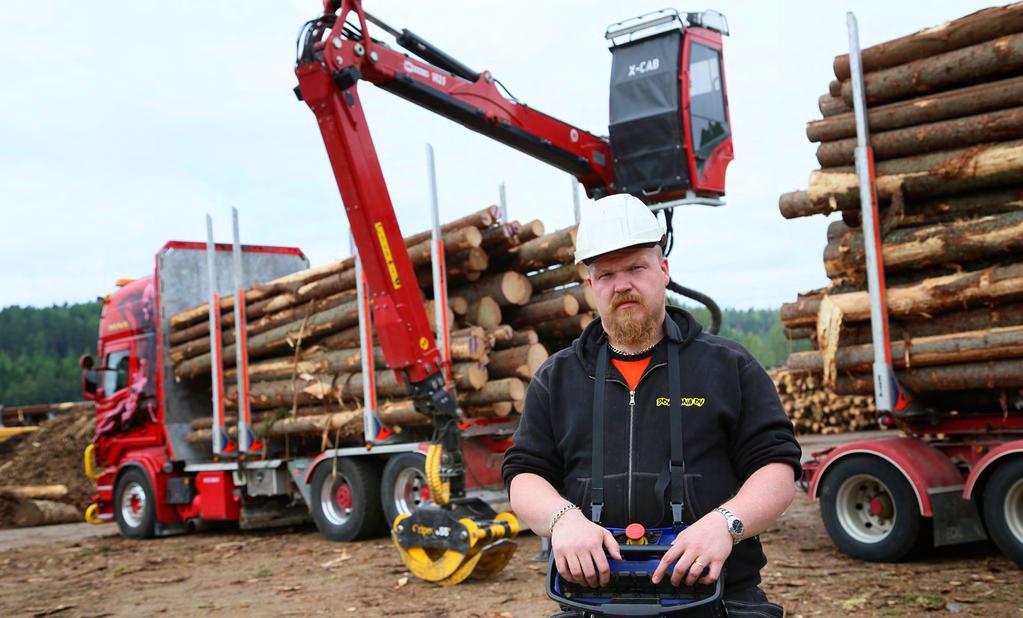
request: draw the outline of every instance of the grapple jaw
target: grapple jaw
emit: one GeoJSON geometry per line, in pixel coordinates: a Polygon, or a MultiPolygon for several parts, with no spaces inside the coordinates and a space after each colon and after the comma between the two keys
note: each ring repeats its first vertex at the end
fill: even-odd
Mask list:
{"type": "Polygon", "coordinates": [[[469,577],[485,579],[499,573],[509,562],[517,546],[511,539],[518,535],[519,528],[517,520],[511,513],[496,513],[488,504],[477,498],[464,498],[439,506],[426,506],[418,509],[410,515],[400,515],[395,519],[392,529],[392,538],[406,566],[419,578],[445,586],[457,584],[469,577]]]}

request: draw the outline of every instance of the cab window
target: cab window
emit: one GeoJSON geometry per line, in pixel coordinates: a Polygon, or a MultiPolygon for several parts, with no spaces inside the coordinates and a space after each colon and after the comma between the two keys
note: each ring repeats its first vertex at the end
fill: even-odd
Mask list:
{"type": "Polygon", "coordinates": [[[106,370],[103,377],[103,385],[104,395],[108,397],[125,388],[128,386],[130,354],[130,350],[120,350],[109,353],[106,357],[105,366],[106,370]]]}
{"type": "Polygon", "coordinates": [[[693,42],[690,51],[690,64],[689,68],[692,141],[699,168],[709,156],[715,146],[724,140],[729,134],[720,65],[720,55],[717,51],[705,45],[693,42]]]}

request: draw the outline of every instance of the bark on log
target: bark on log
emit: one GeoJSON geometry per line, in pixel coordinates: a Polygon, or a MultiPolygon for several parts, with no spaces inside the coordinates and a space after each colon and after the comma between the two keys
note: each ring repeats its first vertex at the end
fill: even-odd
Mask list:
{"type": "Polygon", "coordinates": [[[55,500],[63,498],[68,495],[68,487],[63,484],[53,484],[49,485],[13,486],[0,486],[0,494],[7,494],[22,499],[51,500],[55,500]]]}
{"type": "Polygon", "coordinates": [[[545,225],[539,220],[533,220],[521,225],[515,233],[519,243],[525,243],[541,237],[545,234],[545,225]]]}
{"type": "MultiPolygon", "coordinates": [[[[248,342],[249,356],[254,358],[267,353],[289,348],[290,341],[302,332],[303,339],[316,337],[323,334],[341,330],[358,322],[358,310],[356,302],[350,302],[323,312],[280,326],[251,338],[248,342]]],[[[211,366],[210,354],[206,353],[186,360],[175,366],[175,376],[181,379],[189,379],[209,371],[211,366]]],[[[222,357],[225,365],[234,365],[234,343],[223,347],[222,357]]]]}
{"type": "MultiPolygon", "coordinates": [[[[1019,359],[993,361],[984,363],[967,363],[906,370],[896,370],[896,376],[902,386],[913,392],[954,391],[970,389],[990,389],[1023,387],[1023,360],[1019,359]]],[[[873,394],[873,376],[868,374],[838,376],[835,391],[840,394],[873,394]]]]}
{"type": "MultiPolygon", "coordinates": [[[[868,122],[871,132],[880,132],[978,114],[1018,106],[1023,99],[1023,77],[1012,77],[1000,81],[980,83],[976,85],[868,109],[868,122]]],[[[828,142],[856,136],[855,115],[850,111],[807,124],[806,134],[811,142],[828,142]]]]}
{"type": "Polygon", "coordinates": [[[514,330],[512,337],[506,341],[496,341],[494,347],[499,350],[508,348],[535,344],[539,342],[539,338],[537,332],[531,329],[514,330]]]}
{"type": "MultiPolygon", "coordinates": [[[[496,206],[488,206],[488,207],[445,224],[441,225],[440,230],[442,234],[457,229],[467,227],[485,228],[495,223],[499,217],[500,209],[496,206]]],[[[429,230],[405,238],[406,245],[414,245],[422,242],[431,239],[433,231],[429,230]]]]}
{"type": "Polygon", "coordinates": [[[566,264],[528,275],[528,278],[534,290],[538,292],[560,286],[578,282],[585,282],[587,276],[586,267],[582,264],[566,264]]]}
{"type": "MultiPolygon", "coordinates": [[[[907,321],[901,320],[891,320],[889,324],[890,337],[892,341],[934,336],[952,333],[1023,325],[1023,304],[1014,303],[949,313],[907,321]]],[[[851,346],[867,344],[872,341],[870,323],[855,323],[844,327],[840,333],[839,346],[851,346]]]]}
{"type": "MultiPolygon", "coordinates": [[[[882,259],[886,272],[952,262],[966,262],[986,257],[1023,252],[1023,210],[959,222],[893,230],[883,238],[881,248],[882,259]]],[[[866,279],[866,269],[862,233],[849,231],[837,241],[828,244],[824,253],[825,273],[830,277],[844,276],[849,278],[866,279]]]]}
{"type": "Polygon", "coordinates": [[[482,237],[480,246],[490,254],[496,254],[504,251],[520,242],[515,233],[515,225],[508,223],[485,228],[481,232],[482,237]]]}
{"type": "Polygon", "coordinates": [[[471,303],[483,297],[490,297],[500,305],[522,305],[529,301],[532,291],[530,280],[519,272],[509,271],[484,276],[474,283],[454,289],[451,294],[464,298],[471,303]]]}
{"type": "Polygon", "coordinates": [[[452,368],[453,380],[457,388],[461,390],[477,390],[484,387],[489,379],[489,371],[488,366],[478,362],[453,363],[452,368]]]}
{"type": "MultiPolygon", "coordinates": [[[[253,425],[254,434],[263,438],[272,438],[297,435],[323,435],[332,440],[337,436],[343,443],[362,437],[363,427],[363,414],[360,408],[313,416],[284,417],[273,420],[262,421],[253,425]]],[[[190,443],[195,444],[209,443],[212,438],[212,429],[192,430],[185,439],[190,443]]],[[[227,429],[229,436],[233,438],[237,436],[237,425],[229,425],[227,429]]]]}
{"type": "MultiPolygon", "coordinates": [[[[959,308],[975,307],[982,304],[1005,303],[1016,301],[1023,297],[1023,263],[973,270],[926,280],[914,286],[888,288],[887,301],[889,316],[903,319],[912,316],[931,315],[959,308]]],[[[806,297],[782,307],[783,325],[789,328],[812,326],[817,325],[817,312],[821,304],[820,297],[806,297]]],[[[843,314],[843,320],[847,323],[869,320],[869,297],[866,290],[841,294],[833,294],[828,297],[843,314]]]]}
{"type": "Polygon", "coordinates": [[[852,106],[845,102],[841,97],[831,95],[830,92],[820,96],[818,100],[818,107],[823,117],[827,118],[852,112],[852,106]]]}
{"type": "Polygon", "coordinates": [[[573,295],[566,293],[541,301],[533,302],[510,311],[507,320],[514,327],[522,327],[543,322],[574,316],[579,313],[579,303],[573,295]]]}
{"type": "Polygon", "coordinates": [[[12,516],[12,522],[15,527],[27,527],[78,522],[82,520],[82,516],[78,508],[73,505],[49,500],[19,499],[12,516]]]}
{"type": "MultiPolygon", "coordinates": [[[[908,200],[1000,187],[1023,182],[1023,140],[1008,141],[879,162],[876,167],[876,186],[879,199],[888,200],[900,189],[908,200]]],[[[805,198],[789,205],[779,203],[784,217],[790,218],[859,207],[858,178],[853,168],[842,167],[818,170],[811,173],[805,198]]]]}
{"type": "MultiPolygon", "coordinates": [[[[883,132],[871,132],[870,141],[876,161],[910,156],[917,154],[963,147],[986,142],[1005,141],[1023,136],[1023,106],[883,132]]],[[[854,164],[855,137],[823,143],[817,148],[817,158],[822,168],[854,164]]]]}
{"type": "Polygon", "coordinates": [[[506,254],[495,259],[498,265],[507,269],[525,272],[542,268],[555,264],[573,261],[576,235],[576,225],[540,237],[524,243],[513,248],[506,254]]]}
{"type": "Polygon", "coordinates": [[[583,330],[594,318],[593,313],[583,313],[578,315],[542,323],[535,325],[535,329],[540,338],[544,340],[552,340],[559,341],[576,337],[581,334],[583,330]]]}
{"type": "Polygon", "coordinates": [[[491,378],[498,378],[517,377],[529,380],[549,356],[546,348],[540,344],[532,344],[491,352],[487,368],[491,378]]]}
{"type": "Polygon", "coordinates": [[[575,298],[578,302],[580,311],[597,311],[596,296],[591,286],[585,283],[579,284],[555,290],[550,290],[534,295],[529,304],[546,301],[564,295],[569,295],[575,298]]]}
{"type": "Polygon", "coordinates": [[[522,400],[525,396],[525,385],[519,378],[507,378],[498,380],[491,380],[479,390],[459,394],[459,402],[466,407],[491,405],[496,402],[522,400]]]}
{"type": "MultiPolygon", "coordinates": [[[[940,25],[863,49],[861,53],[861,61],[864,72],[872,72],[969,46],[1017,32],[1023,31],[1023,5],[1018,3],[1000,7],[987,8],[940,25]]],[[[848,53],[834,57],[833,67],[837,80],[848,80],[851,75],[848,53]]]]}
{"type": "MultiPolygon", "coordinates": [[[[445,257],[453,256],[464,250],[481,247],[483,240],[483,235],[477,227],[462,227],[442,234],[445,257]]],[[[414,268],[420,267],[431,262],[433,245],[432,239],[428,239],[407,248],[414,268]]]]}
{"type": "MultiPolygon", "coordinates": [[[[891,354],[893,365],[900,368],[911,367],[917,368],[930,366],[980,362],[1002,359],[1023,357],[1023,326],[1015,326],[916,338],[907,341],[891,340],[891,354]]],[[[873,345],[868,344],[839,348],[835,357],[835,366],[839,371],[862,372],[870,371],[873,363],[873,345]]],[[[790,354],[787,363],[789,369],[821,373],[825,369],[821,352],[809,351],[790,354]]]]}
{"type": "Polygon", "coordinates": [[[402,401],[386,402],[379,406],[377,412],[378,418],[386,425],[403,427],[422,426],[429,425],[431,422],[430,418],[418,412],[412,403],[409,399],[408,401],[402,401]]]}
{"type": "Polygon", "coordinates": [[[515,332],[511,326],[507,324],[501,324],[494,328],[486,331],[486,338],[491,347],[492,347],[499,342],[504,343],[510,341],[514,338],[515,332]]]}
{"type": "MultiPolygon", "coordinates": [[[[880,211],[883,226],[889,229],[904,228],[952,222],[966,218],[991,215],[1007,212],[1016,212],[1023,208],[1023,191],[1016,187],[953,195],[943,197],[917,200],[904,204],[899,213],[889,213],[887,204],[880,211]]],[[[833,221],[828,227],[828,241],[835,240],[852,228],[844,221],[833,221]]],[[[858,211],[843,211],[843,215],[853,213],[859,214],[858,211]]],[[[853,228],[860,228],[858,218],[853,228]]]]}
{"type": "MultiPolygon", "coordinates": [[[[901,99],[965,84],[987,81],[1023,68],[1023,34],[1012,34],[956,50],[924,58],[864,75],[864,90],[868,105],[901,99]]],[[[841,85],[841,97],[851,105],[852,101],[851,82],[847,81],[841,85]]]]}
{"type": "Polygon", "coordinates": [[[464,409],[466,416],[473,418],[485,418],[506,417],[514,411],[514,403],[509,401],[503,401],[499,402],[495,402],[489,405],[475,405],[464,409]]]}

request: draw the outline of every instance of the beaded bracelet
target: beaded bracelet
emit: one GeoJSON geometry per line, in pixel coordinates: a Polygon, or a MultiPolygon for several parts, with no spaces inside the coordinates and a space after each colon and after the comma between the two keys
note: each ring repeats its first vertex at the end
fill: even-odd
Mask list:
{"type": "Polygon", "coordinates": [[[552,517],[549,527],[549,535],[553,538],[553,531],[556,524],[564,515],[573,510],[580,510],[579,507],[571,503],[567,503],[557,512],[552,517]]]}

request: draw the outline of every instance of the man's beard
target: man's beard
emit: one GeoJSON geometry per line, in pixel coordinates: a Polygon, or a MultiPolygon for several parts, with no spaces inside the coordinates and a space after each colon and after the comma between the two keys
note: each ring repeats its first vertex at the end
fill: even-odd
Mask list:
{"type": "Polygon", "coordinates": [[[612,299],[611,308],[608,316],[601,316],[604,327],[614,345],[618,347],[633,347],[642,346],[654,335],[657,324],[653,315],[640,296],[626,294],[612,299]],[[638,303],[622,311],[618,310],[619,305],[627,302],[633,302],[638,303]]]}

